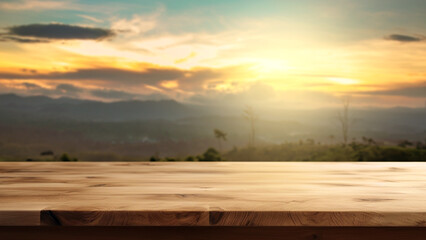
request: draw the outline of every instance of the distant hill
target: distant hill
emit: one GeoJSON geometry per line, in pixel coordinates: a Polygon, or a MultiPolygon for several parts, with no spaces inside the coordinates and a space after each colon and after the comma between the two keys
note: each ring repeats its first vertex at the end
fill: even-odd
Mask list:
{"type": "MultiPolygon", "coordinates": [[[[225,151],[238,147],[247,146],[250,125],[242,116],[243,107],[230,104],[226,107],[216,106],[190,105],[171,100],[151,101],[139,101],[103,102],[64,98],[55,99],[43,96],[24,97],[13,94],[0,95],[0,159],[24,159],[36,157],[43,151],[49,150],[59,153],[66,152],[81,159],[106,160],[115,160],[123,156],[134,158],[146,157],[159,154],[163,156],[184,156],[201,153],[210,146],[219,147],[212,130],[218,128],[227,133],[227,141],[221,144],[225,151]]],[[[329,144],[342,142],[341,131],[337,118],[338,109],[315,109],[309,110],[271,109],[266,107],[254,109],[259,117],[255,124],[257,145],[279,144],[285,142],[294,142],[301,143],[312,139],[318,144],[329,144]]],[[[426,108],[355,108],[350,110],[351,119],[350,140],[362,141],[363,136],[371,138],[380,143],[395,144],[402,140],[421,141],[426,140],[426,108]]]]}
{"type": "Polygon", "coordinates": [[[0,111],[8,112],[8,114],[21,113],[36,118],[50,118],[59,119],[63,118],[84,121],[124,121],[154,119],[174,119],[193,116],[198,113],[196,108],[184,105],[173,100],[147,101],[125,101],[108,103],[104,102],[83,100],[67,98],[63,98],[53,99],[48,97],[42,96],[23,97],[13,94],[0,95],[0,111]]]}
{"type": "MultiPolygon", "coordinates": [[[[114,122],[122,124],[119,128],[125,131],[125,126],[130,126],[128,122],[144,122],[144,125],[153,125],[152,121],[163,122],[162,127],[156,127],[174,139],[210,136],[213,128],[220,128],[231,134],[239,135],[242,139],[246,138],[247,123],[242,116],[243,107],[230,104],[226,107],[194,105],[182,103],[173,100],[104,102],[67,98],[60,98],[56,99],[43,96],[24,97],[13,94],[2,94],[0,98],[0,122],[8,122],[13,124],[17,122],[51,122],[59,120],[63,121],[86,122],[114,122]],[[172,129],[182,129],[184,125],[186,130],[178,131],[172,129]]],[[[258,137],[273,142],[277,142],[310,137],[325,138],[332,134],[339,136],[340,128],[337,118],[338,109],[328,109],[296,110],[284,109],[278,110],[265,107],[255,109],[260,118],[257,122],[258,137]]],[[[350,137],[370,136],[385,140],[412,139],[426,139],[426,108],[405,108],[398,107],[394,108],[350,108],[351,121],[350,137]]],[[[128,129],[130,135],[135,130],[128,129]]]]}

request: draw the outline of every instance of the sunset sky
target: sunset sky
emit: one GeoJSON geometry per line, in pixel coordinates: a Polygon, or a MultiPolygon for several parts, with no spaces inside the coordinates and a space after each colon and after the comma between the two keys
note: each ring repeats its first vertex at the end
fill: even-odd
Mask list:
{"type": "Polygon", "coordinates": [[[44,95],[52,97],[67,97],[111,101],[138,99],[173,99],[183,102],[201,104],[226,104],[234,102],[257,105],[267,104],[282,107],[321,107],[339,104],[340,96],[351,95],[355,105],[391,107],[396,106],[425,107],[426,98],[426,0],[300,0],[296,1],[274,0],[252,1],[245,0],[161,1],[104,1],[96,0],[84,1],[0,0],[0,93],[14,93],[22,95],[44,95]]]}

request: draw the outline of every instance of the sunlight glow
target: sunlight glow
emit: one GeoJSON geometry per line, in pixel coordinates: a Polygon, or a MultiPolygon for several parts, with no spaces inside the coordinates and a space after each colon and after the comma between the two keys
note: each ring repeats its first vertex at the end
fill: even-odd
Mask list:
{"type": "Polygon", "coordinates": [[[338,84],[345,85],[351,85],[358,84],[359,82],[359,80],[346,78],[337,78],[331,77],[333,78],[327,78],[331,81],[338,84]]]}
{"type": "MultiPolygon", "coordinates": [[[[145,94],[160,92],[172,98],[176,96],[191,102],[194,94],[209,98],[213,98],[225,94],[235,94],[235,98],[243,98],[251,92],[256,93],[260,102],[268,100],[269,94],[257,94],[268,89],[277,95],[277,101],[288,101],[288,91],[305,91],[307,95],[324,96],[320,101],[325,107],[330,100],[342,94],[367,96],[371,99],[379,99],[377,92],[396,91],[382,98],[390,99],[395,94],[411,99],[407,106],[424,106],[424,98],[414,86],[424,87],[426,55],[426,41],[415,31],[405,33],[378,31],[371,26],[352,26],[353,22],[345,23],[355,28],[330,29],[330,21],[345,20],[348,7],[336,8],[338,14],[323,16],[324,9],[318,8],[306,15],[271,14],[276,11],[285,11],[289,8],[276,9],[275,4],[268,14],[254,18],[248,13],[247,18],[237,14],[211,16],[201,8],[197,10],[173,11],[174,5],[168,7],[169,3],[142,10],[135,5],[130,12],[120,10],[112,11],[110,18],[83,8],[76,14],[75,9],[84,6],[79,4],[32,4],[27,6],[8,3],[1,4],[0,13],[26,18],[27,10],[39,7],[32,21],[28,19],[20,23],[8,15],[2,20],[2,29],[0,35],[0,92],[15,92],[29,95],[44,94],[57,96],[61,95],[60,91],[53,91],[57,85],[66,84],[81,88],[74,92],[63,92],[63,96],[87,98],[93,94],[91,88],[106,88],[131,93],[135,86],[143,87],[145,94]],[[75,33],[69,38],[62,38],[54,35],[28,38],[6,30],[13,25],[22,26],[27,21],[36,24],[60,23],[65,26],[88,30],[94,28],[114,32],[113,36],[102,38],[88,38],[75,33]],[[88,76],[84,69],[102,70],[107,69],[114,73],[110,77],[88,76]],[[64,10],[64,17],[48,14],[59,9],[64,10]],[[136,81],[130,81],[128,76],[133,76],[136,81]]],[[[366,18],[374,17],[360,9],[356,14],[366,18]]],[[[134,94],[123,95],[133,99],[134,94]]],[[[379,103],[369,99],[364,102],[379,103]]],[[[378,19],[367,19],[372,23],[378,19]]],[[[379,104],[390,104],[384,100],[379,104]]],[[[312,4],[319,7],[323,4],[312,4]]],[[[398,105],[400,101],[391,103],[398,105]]]]}
{"type": "Polygon", "coordinates": [[[292,68],[287,62],[283,60],[267,59],[255,59],[256,65],[254,68],[257,72],[265,74],[277,74],[277,73],[292,69],[292,68]]]}
{"type": "Polygon", "coordinates": [[[173,80],[174,81],[164,81],[161,83],[161,87],[162,86],[169,89],[173,89],[179,87],[179,83],[178,82],[173,80]]]}

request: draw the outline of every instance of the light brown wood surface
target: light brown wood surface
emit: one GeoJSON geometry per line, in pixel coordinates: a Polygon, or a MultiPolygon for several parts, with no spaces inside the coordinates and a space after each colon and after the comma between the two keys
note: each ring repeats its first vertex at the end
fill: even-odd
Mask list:
{"type": "Polygon", "coordinates": [[[426,226],[426,163],[360,163],[256,162],[229,162],[121,163],[41,162],[8,163],[2,162],[0,166],[0,226],[26,226],[49,225],[74,226],[426,226]]]}

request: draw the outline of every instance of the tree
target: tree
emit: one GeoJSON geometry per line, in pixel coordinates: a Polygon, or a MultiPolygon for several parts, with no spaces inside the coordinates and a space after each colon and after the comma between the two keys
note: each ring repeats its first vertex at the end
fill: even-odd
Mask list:
{"type": "Polygon", "coordinates": [[[60,158],[61,161],[67,161],[65,162],[74,161],[78,161],[78,160],[77,158],[73,158],[69,157],[70,156],[66,153],[63,153],[60,158]]]}
{"type": "Polygon", "coordinates": [[[221,140],[226,141],[227,139],[227,134],[224,132],[218,129],[214,129],[214,136],[217,138],[220,151],[222,151],[221,140]]]}
{"type": "Polygon", "coordinates": [[[248,121],[250,126],[249,143],[249,147],[254,147],[255,143],[255,121],[257,120],[257,116],[251,106],[246,106],[243,113],[244,118],[248,121]]]}
{"type": "Polygon", "coordinates": [[[350,125],[349,112],[350,100],[350,96],[344,96],[342,100],[343,110],[338,112],[338,119],[341,125],[343,141],[345,147],[346,146],[348,141],[349,135],[349,129],[350,125]]]}
{"type": "Polygon", "coordinates": [[[219,153],[216,149],[212,148],[210,148],[201,156],[197,156],[198,160],[201,161],[221,161],[222,159],[219,153]]]}
{"type": "Polygon", "coordinates": [[[193,156],[189,156],[184,160],[187,161],[195,161],[196,160],[193,156]]]}
{"type": "Polygon", "coordinates": [[[151,156],[149,160],[151,162],[158,162],[162,160],[157,156],[151,156]]]}

